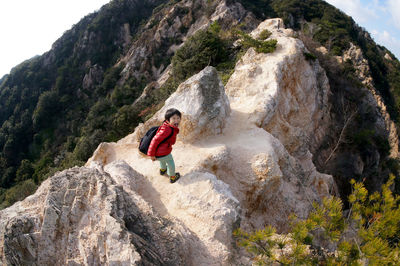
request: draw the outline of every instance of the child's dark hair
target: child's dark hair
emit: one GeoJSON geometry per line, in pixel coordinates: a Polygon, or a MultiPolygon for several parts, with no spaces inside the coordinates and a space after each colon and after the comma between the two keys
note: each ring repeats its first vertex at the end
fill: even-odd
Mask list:
{"type": "Polygon", "coordinates": [[[169,121],[172,116],[177,115],[181,118],[181,112],[178,110],[174,108],[170,108],[172,109],[168,109],[165,114],[165,120],[169,121]]]}

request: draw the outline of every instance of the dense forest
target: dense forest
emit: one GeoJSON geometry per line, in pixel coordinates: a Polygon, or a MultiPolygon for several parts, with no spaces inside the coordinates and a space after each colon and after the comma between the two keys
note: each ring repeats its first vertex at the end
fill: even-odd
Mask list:
{"type": "MultiPolygon", "coordinates": [[[[239,29],[222,28],[216,23],[207,30],[199,32],[192,37],[173,55],[154,54],[155,65],[172,63],[174,73],[163,86],[135,105],[131,105],[141,94],[146,85],[153,81],[146,76],[123,79],[122,74],[125,64],[119,61],[133,43],[140,41],[140,36],[147,29],[157,24],[169,8],[180,1],[175,0],[153,1],[114,0],[96,12],[85,17],[55,42],[49,52],[26,61],[12,69],[11,73],[0,78],[0,207],[4,208],[32,193],[41,182],[56,171],[82,164],[88,159],[101,141],[115,141],[131,132],[141,122],[145,121],[176,88],[185,79],[209,64],[217,67],[222,79],[226,82],[233,70],[235,63],[247,47],[237,48],[232,45],[236,38],[246,38],[246,34],[239,29]],[[85,87],[85,78],[89,75],[93,84],[85,87]],[[125,25],[129,25],[127,34],[125,25]],[[213,59],[204,61],[204,57],[213,59]]],[[[326,57],[310,54],[311,59],[317,56],[328,75],[334,94],[347,88],[347,99],[357,105],[359,83],[350,64],[333,69],[327,57],[339,56],[350,47],[350,41],[360,47],[369,64],[375,87],[379,90],[388,108],[389,113],[399,129],[400,63],[390,51],[374,42],[367,32],[358,26],[351,18],[332,6],[320,0],[239,0],[241,4],[261,21],[273,17],[282,17],[286,25],[311,38],[308,49],[312,51],[311,43],[326,46],[329,53],[326,57]],[[389,54],[393,60],[384,59],[384,54],[389,54]]],[[[352,127],[353,141],[345,147],[349,151],[357,150],[367,158],[372,149],[378,150],[380,155],[379,166],[361,176],[353,176],[340,170],[345,166],[332,163],[331,168],[322,169],[333,174],[338,182],[348,183],[349,178],[361,179],[366,176],[381,175],[383,180],[391,173],[398,175],[398,161],[388,158],[390,148],[387,140],[371,131],[367,112],[361,112],[352,127]]],[[[190,11],[181,9],[177,15],[184,14],[190,11]]],[[[168,40],[179,44],[180,40],[168,40]]],[[[337,117],[341,115],[337,109],[337,117]]],[[[182,28],[183,33],[188,29],[182,28]]]]}
{"type": "Polygon", "coordinates": [[[122,87],[115,88],[122,66],[113,67],[124,50],[123,28],[124,24],[129,24],[129,36],[134,36],[143,22],[162,1],[112,1],[97,12],[86,16],[54,43],[51,50],[43,55],[28,60],[13,68],[10,74],[1,78],[0,89],[0,201],[4,207],[32,193],[37,185],[53,172],[76,165],[82,165],[101,141],[115,141],[134,127],[134,120],[129,122],[129,129],[121,120],[126,119],[123,107],[126,103],[133,101],[141,92],[144,86],[143,81],[131,80],[122,87]],[[82,81],[91,68],[98,69],[98,76],[93,80],[98,83],[92,88],[83,88],[82,81]]]}

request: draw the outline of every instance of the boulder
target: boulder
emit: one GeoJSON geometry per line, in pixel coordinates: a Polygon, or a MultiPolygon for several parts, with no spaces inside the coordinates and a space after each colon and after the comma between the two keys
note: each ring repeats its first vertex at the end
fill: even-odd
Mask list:
{"type": "Polygon", "coordinates": [[[242,112],[247,114],[249,120],[259,127],[263,128],[280,140],[292,155],[299,157],[309,156],[308,151],[319,146],[330,120],[328,98],[330,92],[329,83],[324,70],[320,66],[317,60],[306,60],[304,53],[308,52],[304,45],[299,39],[291,38],[293,31],[285,28],[281,19],[269,19],[260,24],[251,34],[255,38],[264,30],[269,30],[272,34],[268,39],[276,39],[278,42],[276,51],[269,54],[259,54],[251,47],[237,64],[234,72],[226,86],[226,92],[233,106],[237,107],[242,112]]]}
{"type": "Polygon", "coordinates": [[[186,142],[192,142],[201,138],[218,134],[221,134],[225,125],[226,121],[230,114],[230,107],[228,99],[225,93],[225,90],[216,70],[214,67],[207,67],[181,84],[177,89],[166,101],[164,106],[150,119],[143,125],[137,127],[134,134],[133,143],[141,138],[150,127],[162,124],[166,111],[171,108],[176,108],[183,114],[180,129],[179,138],[186,142]]]}
{"type": "MultiPolygon", "coordinates": [[[[185,239],[173,227],[173,223],[156,215],[149,206],[136,194],[131,190],[127,191],[123,188],[124,183],[118,184],[106,173],[95,169],[75,167],[59,173],[45,181],[35,194],[5,210],[0,211],[0,264],[9,265],[141,265],[185,265],[185,239]]],[[[109,167],[123,180],[138,174],[125,163],[120,162],[109,167]]]]}

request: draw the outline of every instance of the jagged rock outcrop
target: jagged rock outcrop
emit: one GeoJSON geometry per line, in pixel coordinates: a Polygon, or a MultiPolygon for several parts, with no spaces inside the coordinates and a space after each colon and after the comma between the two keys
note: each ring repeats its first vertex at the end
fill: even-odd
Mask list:
{"type": "MultiPolygon", "coordinates": [[[[331,176],[318,173],[312,161],[312,153],[320,144],[330,122],[328,98],[330,92],[328,80],[324,71],[317,61],[307,61],[304,56],[306,49],[300,40],[291,37],[294,31],[285,28],[281,19],[271,19],[262,23],[251,33],[253,37],[257,37],[264,30],[269,30],[272,34],[269,38],[278,40],[277,50],[270,54],[258,54],[251,47],[236,65],[235,71],[226,86],[226,90],[231,103],[232,108],[240,112],[248,121],[272,134],[285,147],[275,150],[280,150],[277,157],[293,158],[285,161],[287,165],[282,165],[282,161],[267,154],[258,154],[253,159],[253,169],[257,176],[274,176],[269,184],[258,184],[258,189],[267,188],[257,193],[254,202],[258,202],[260,195],[268,194],[272,197],[286,194],[283,187],[290,187],[289,183],[297,179],[297,186],[304,188],[313,188],[314,192],[309,193],[304,191],[300,194],[309,195],[312,200],[316,200],[315,193],[320,196],[326,195],[335,190],[334,183],[331,176]],[[277,182],[277,180],[291,181],[286,184],[277,182]],[[296,173],[294,179],[284,179],[296,173]],[[268,165],[267,169],[263,171],[261,165],[268,165]],[[276,161],[277,167],[271,167],[273,161],[276,161]],[[272,173],[279,173],[278,169],[283,172],[277,175],[272,173]],[[276,179],[276,175],[282,177],[276,179]]],[[[287,202],[286,207],[278,207],[274,209],[284,212],[288,209],[296,209],[295,204],[287,202]]]]}
{"type": "Polygon", "coordinates": [[[233,105],[238,106],[242,112],[248,114],[250,120],[258,126],[263,128],[280,140],[291,154],[299,158],[311,156],[309,149],[314,150],[318,147],[330,121],[329,112],[328,96],[330,92],[328,80],[324,71],[317,61],[305,60],[304,54],[306,49],[300,40],[293,38],[288,38],[293,32],[289,29],[284,29],[282,19],[266,20],[251,34],[256,38],[265,28],[273,32],[269,38],[278,40],[278,47],[276,52],[271,54],[257,54],[254,49],[249,49],[239,62],[233,75],[227,85],[227,93],[233,105]]]}
{"type": "Polygon", "coordinates": [[[169,63],[169,59],[184,41],[199,30],[207,28],[211,23],[217,20],[224,27],[230,27],[241,22],[246,22],[249,28],[254,28],[259,23],[252,13],[244,9],[240,3],[223,1],[205,1],[185,0],[170,6],[166,5],[164,9],[155,13],[145,26],[140,36],[132,45],[126,54],[120,61],[126,63],[123,73],[123,80],[133,76],[138,78],[144,76],[151,80],[156,80],[162,75],[169,63]],[[157,54],[156,58],[153,54],[157,54]]]}
{"type": "MultiPolygon", "coordinates": [[[[207,248],[206,254],[202,254],[192,258],[202,265],[208,265],[220,262],[228,262],[231,258],[232,239],[231,232],[239,225],[240,217],[239,201],[234,197],[228,185],[221,181],[211,172],[199,166],[209,153],[191,154],[192,150],[184,150],[181,155],[190,159],[189,163],[198,168],[190,172],[186,171],[185,180],[180,181],[164,190],[168,181],[165,177],[157,180],[152,172],[155,168],[148,160],[137,153],[137,144],[139,139],[150,127],[160,124],[164,119],[165,110],[172,107],[178,108],[183,114],[179,137],[182,136],[183,142],[187,145],[205,138],[215,136],[221,133],[230,114],[229,102],[225,93],[224,88],[215,68],[207,67],[180,85],[176,92],[167,100],[165,106],[143,125],[139,125],[134,133],[116,143],[104,143],[99,146],[92,158],[88,161],[87,166],[103,165],[106,169],[111,162],[122,159],[126,161],[150,180],[141,182],[138,191],[158,212],[179,218],[191,230],[200,238],[207,248]],[[161,198],[156,200],[150,191],[155,191],[161,198]]],[[[179,158],[176,166],[185,171],[186,167],[180,167],[179,158]]],[[[196,250],[198,244],[194,242],[192,249],[196,250]]],[[[214,155],[219,154],[215,150],[214,155]]]]}
{"type": "Polygon", "coordinates": [[[181,265],[186,264],[184,255],[187,251],[184,238],[174,227],[174,223],[156,215],[148,204],[129,187],[125,188],[123,182],[118,182],[121,177],[132,179],[141,175],[125,164],[121,163],[112,166],[115,179],[106,173],[92,168],[76,167],[57,174],[44,182],[35,194],[5,210],[0,211],[0,264],[9,265],[139,265],[181,265]]]}
{"type": "Polygon", "coordinates": [[[391,56],[387,53],[386,53],[384,57],[386,59],[392,61],[393,60],[391,56]]]}
{"type": "Polygon", "coordinates": [[[139,140],[151,126],[159,125],[163,121],[166,110],[170,108],[176,108],[183,112],[183,119],[180,128],[180,138],[186,142],[191,142],[200,136],[205,137],[209,135],[215,135],[221,133],[225,125],[227,119],[230,114],[230,107],[229,102],[224,90],[224,86],[218,76],[216,69],[212,67],[206,67],[204,70],[190,78],[179,86],[175,93],[170,96],[165,103],[164,107],[159,110],[150,120],[146,122],[146,126],[140,125],[136,131],[136,139],[139,140]]]}
{"type": "Polygon", "coordinates": [[[97,85],[101,84],[103,76],[103,71],[101,67],[97,65],[93,65],[95,66],[90,67],[89,71],[84,77],[82,83],[82,88],[86,90],[93,88],[97,85]]]}
{"type": "MultiPolygon", "coordinates": [[[[282,20],[269,20],[256,29],[253,35],[267,27],[278,40],[279,46],[276,52],[268,55],[255,53],[251,48],[237,65],[235,71],[225,89],[231,99],[231,116],[225,116],[225,125],[218,123],[217,128],[212,119],[206,119],[206,126],[200,123],[193,127],[185,128],[191,122],[190,114],[199,114],[213,110],[200,104],[186,104],[193,101],[191,95],[201,95],[198,80],[204,79],[213,80],[215,86],[208,86],[203,88],[220,90],[220,82],[213,78],[211,68],[207,68],[184,83],[159,112],[150,120],[136,129],[134,133],[116,143],[102,144],[93,155],[88,164],[96,162],[106,165],[114,160],[125,159],[134,168],[146,176],[153,176],[157,171],[157,166],[147,159],[139,155],[135,150],[139,139],[147,129],[161,122],[164,111],[171,107],[181,108],[183,114],[182,132],[191,132],[190,142],[185,140],[185,133],[175,146],[173,153],[180,172],[184,175],[181,182],[191,173],[197,171],[213,173],[219,179],[229,185],[234,196],[238,199],[243,210],[242,225],[260,227],[266,223],[270,223],[284,229],[287,224],[287,216],[294,211],[300,216],[306,216],[312,201],[317,201],[324,196],[328,196],[335,188],[332,177],[317,172],[312,162],[310,150],[313,145],[317,145],[321,134],[329,120],[327,116],[329,88],[325,74],[317,62],[307,62],[304,57],[305,48],[299,40],[290,37],[291,32],[282,28],[282,20]],[[294,128],[290,130],[284,130],[275,136],[268,131],[275,133],[284,126],[294,128]],[[207,128],[208,133],[203,135],[202,128],[207,128]],[[292,142],[284,141],[290,140],[290,134],[294,134],[292,142]],[[238,95],[245,91],[252,95],[238,95]],[[269,120],[265,118],[269,113],[273,114],[269,120]],[[221,134],[219,125],[224,126],[221,134]],[[264,71],[260,66],[257,73],[257,65],[264,67],[264,71]],[[292,81],[289,75],[294,75],[292,81]],[[296,71],[302,73],[297,76],[296,71]],[[201,108],[201,112],[194,109],[201,108]],[[289,117],[283,115],[291,113],[289,117]],[[294,104],[281,104],[286,102],[294,104]],[[246,62],[254,67],[249,67],[246,62]]],[[[208,115],[200,115],[196,120],[201,121],[208,115]]],[[[226,109],[223,105],[217,105],[221,110],[226,109]]],[[[154,180],[153,186],[159,187],[154,180]]],[[[174,212],[171,205],[169,212],[174,212]]],[[[163,194],[162,187],[158,193],[163,194]]]]}
{"type": "Polygon", "coordinates": [[[386,105],[382,97],[379,92],[375,87],[373,83],[373,78],[371,77],[370,68],[368,62],[364,57],[361,49],[356,46],[352,43],[350,43],[350,48],[344,53],[342,57],[338,57],[338,61],[341,62],[351,61],[356,71],[357,77],[366,88],[367,97],[364,106],[370,106],[374,107],[375,126],[379,133],[389,140],[390,148],[390,158],[399,158],[399,137],[396,125],[391,118],[386,105]]]}
{"type": "Polygon", "coordinates": [[[271,54],[257,54],[251,47],[238,64],[225,89],[214,68],[209,66],[182,84],[166,102],[163,108],[144,124],[137,127],[134,133],[115,143],[102,143],[84,167],[67,170],[44,182],[36,194],[0,213],[0,241],[4,247],[0,252],[3,262],[17,258],[4,251],[15,244],[19,254],[29,254],[17,260],[32,259],[39,262],[88,264],[115,263],[189,265],[227,265],[240,260],[245,265],[251,263],[240,256],[233,245],[232,232],[239,225],[248,229],[261,228],[270,223],[284,231],[288,223],[288,217],[292,212],[304,218],[311,208],[311,203],[331,194],[335,185],[331,176],[317,172],[311,160],[313,145],[317,145],[328,120],[326,100],[329,90],[324,72],[316,62],[308,62],[304,57],[305,49],[300,40],[291,37],[291,31],[283,29],[282,19],[272,19],[263,23],[251,34],[255,35],[267,28],[278,41],[278,49],[271,54]],[[158,165],[137,152],[138,140],[148,128],[161,122],[166,108],[177,107],[183,114],[180,133],[173,151],[177,169],[183,177],[171,185],[168,179],[158,174],[158,165]],[[6,242],[13,233],[24,241],[6,242]],[[46,245],[47,241],[55,241],[51,249],[37,249],[46,245]],[[14,224],[18,224],[18,234],[8,228],[14,224]],[[119,257],[116,250],[123,250],[119,257]],[[47,202],[43,207],[39,202],[47,202]]]}
{"type": "MultiPolygon", "coordinates": [[[[182,257],[182,263],[178,262],[170,265],[213,265],[226,263],[232,259],[233,255],[231,254],[232,246],[231,239],[232,231],[239,226],[241,212],[238,200],[233,196],[228,185],[218,179],[215,175],[203,171],[197,171],[185,176],[185,179],[173,186],[170,185],[167,178],[163,177],[157,180],[154,176],[148,175],[144,176],[133,170],[124,161],[116,160],[106,165],[102,165],[95,161],[88,162],[89,167],[100,168],[104,167],[104,171],[114,178],[118,184],[132,194],[139,194],[154,210],[152,215],[156,217],[163,217],[164,220],[169,221],[174,230],[178,232],[184,247],[177,247],[182,250],[177,254],[182,257]]],[[[154,237],[163,237],[163,234],[169,234],[169,231],[164,231],[154,237]]]]}

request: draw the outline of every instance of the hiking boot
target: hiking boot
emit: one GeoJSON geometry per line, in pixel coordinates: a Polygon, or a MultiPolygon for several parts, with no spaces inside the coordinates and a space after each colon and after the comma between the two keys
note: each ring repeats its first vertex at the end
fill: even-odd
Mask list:
{"type": "Polygon", "coordinates": [[[165,174],[167,171],[167,169],[160,169],[160,175],[165,175],[165,174]]]}
{"type": "Polygon", "coordinates": [[[170,183],[174,183],[180,178],[180,174],[178,173],[176,173],[175,176],[170,176],[170,183]]]}

